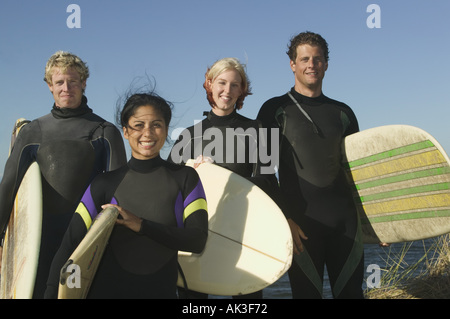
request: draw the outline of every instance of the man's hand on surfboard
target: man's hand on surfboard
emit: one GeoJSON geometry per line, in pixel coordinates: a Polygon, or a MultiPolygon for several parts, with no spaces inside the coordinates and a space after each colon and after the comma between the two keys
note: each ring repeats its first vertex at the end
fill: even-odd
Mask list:
{"type": "Polygon", "coordinates": [[[302,240],[307,240],[308,238],[301,229],[293,220],[289,218],[287,221],[291,230],[292,235],[294,244],[294,252],[295,254],[299,254],[304,251],[303,247],[302,240]]]}

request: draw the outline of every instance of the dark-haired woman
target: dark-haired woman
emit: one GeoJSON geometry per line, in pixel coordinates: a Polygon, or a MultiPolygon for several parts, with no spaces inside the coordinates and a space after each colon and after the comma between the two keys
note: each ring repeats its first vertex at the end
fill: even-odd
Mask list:
{"type": "Polygon", "coordinates": [[[177,256],[178,250],[200,253],[204,248],[207,237],[207,214],[206,201],[201,181],[194,169],[169,163],[160,158],[160,151],[166,141],[171,115],[170,105],[163,99],[153,94],[135,94],[129,98],[121,112],[120,120],[124,135],[130,144],[132,156],[127,165],[117,170],[100,175],[92,183],[84,195],[53,263],[46,293],[46,298],[56,298],[60,269],[83,238],[89,228],[91,222],[102,209],[109,205],[117,206],[120,214],[87,298],[176,298],[177,266],[177,256]]]}

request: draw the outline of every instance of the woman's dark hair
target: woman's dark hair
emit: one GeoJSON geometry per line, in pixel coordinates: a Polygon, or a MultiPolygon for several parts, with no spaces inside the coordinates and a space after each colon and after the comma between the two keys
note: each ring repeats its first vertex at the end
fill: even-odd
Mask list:
{"type": "Polygon", "coordinates": [[[166,126],[168,127],[170,123],[172,115],[172,110],[171,103],[167,101],[155,93],[151,92],[152,93],[135,93],[128,97],[122,109],[116,113],[116,124],[122,127],[128,127],[129,118],[134,115],[137,109],[142,106],[151,106],[158,110],[163,117],[165,121],[166,126]]]}
{"type": "Polygon", "coordinates": [[[134,115],[137,109],[142,106],[151,106],[158,110],[164,118],[166,126],[169,127],[172,116],[172,103],[169,102],[155,93],[156,82],[147,74],[144,76],[135,78],[124,95],[117,100],[116,105],[116,124],[120,130],[124,127],[128,127],[129,118],[134,115]]]}

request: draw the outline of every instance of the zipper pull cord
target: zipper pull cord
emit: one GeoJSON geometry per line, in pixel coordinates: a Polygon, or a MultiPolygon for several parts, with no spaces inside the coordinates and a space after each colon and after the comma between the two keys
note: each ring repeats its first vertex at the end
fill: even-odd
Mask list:
{"type": "Polygon", "coordinates": [[[288,94],[289,96],[297,106],[299,109],[304,115],[311,123],[313,128],[313,130],[315,134],[319,134],[319,133],[318,129],[316,125],[312,119],[307,112],[303,109],[299,103],[293,96],[289,91],[288,94]]]}

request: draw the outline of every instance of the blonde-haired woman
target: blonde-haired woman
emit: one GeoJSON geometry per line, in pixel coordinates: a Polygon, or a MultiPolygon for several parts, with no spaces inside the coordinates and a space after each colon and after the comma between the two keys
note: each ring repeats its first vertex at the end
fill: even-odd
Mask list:
{"type": "Polygon", "coordinates": [[[238,59],[234,58],[225,58],[220,60],[219,60],[208,69],[205,75],[205,81],[204,85],[207,95],[207,99],[213,109],[218,108],[215,113],[226,113],[222,115],[228,115],[235,109],[239,110],[242,109],[245,97],[251,94],[250,82],[245,71],[245,66],[240,63],[238,59]],[[231,84],[230,91],[232,93],[234,98],[228,101],[226,111],[219,109],[222,105],[220,97],[216,95],[213,95],[213,92],[218,92],[219,88],[225,89],[227,84],[231,84]]]}
{"type": "MultiPolygon", "coordinates": [[[[207,98],[211,108],[210,112],[205,112],[206,118],[202,121],[184,130],[175,143],[169,156],[170,161],[180,164],[184,164],[190,159],[196,159],[199,166],[203,162],[211,162],[228,169],[248,179],[270,194],[274,192],[274,183],[276,179],[273,174],[262,174],[259,156],[260,139],[264,138],[260,134],[260,123],[256,120],[250,119],[237,112],[242,109],[245,97],[251,94],[250,82],[245,71],[245,66],[235,58],[225,58],[215,62],[206,72],[204,86],[207,98]]],[[[239,297],[246,298],[262,298],[262,290],[253,294],[239,297]]],[[[191,292],[189,297],[206,298],[207,296],[191,292]]]]}

